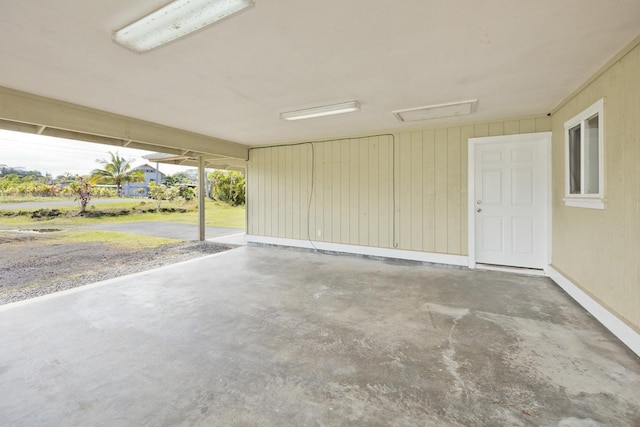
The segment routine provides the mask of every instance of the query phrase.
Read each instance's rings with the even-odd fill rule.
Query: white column
[[[199,240],[204,242],[205,238],[205,191],[206,193],[205,184],[205,175],[204,160],[202,156],[199,157],[198,182],[198,202],[199,224],[198,222],[199,230]]]

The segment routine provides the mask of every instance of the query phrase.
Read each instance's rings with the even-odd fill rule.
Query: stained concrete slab
[[[640,360],[548,279],[342,256],[338,257],[277,248],[242,247],[227,252],[30,301],[0,307],[0,425],[7,426],[270,426],[274,425],[319,426],[461,426],[640,426]]]
[[[80,227],[86,229],[92,229],[106,231],[113,231],[122,232],[167,238],[187,240],[198,240],[198,225],[185,224],[161,221],[139,221],[137,222],[111,223],[97,224]],[[221,227],[205,227],[205,239],[215,238],[232,235],[244,232],[244,229]]]

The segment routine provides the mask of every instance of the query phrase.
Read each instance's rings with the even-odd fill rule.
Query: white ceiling
[[[391,114],[392,110],[478,98],[478,113],[463,120],[478,121],[546,113],[628,43],[640,32],[640,0],[540,0],[534,1],[478,0],[256,0],[255,8],[184,39],[140,56],[111,42],[111,31],[164,4],[165,0],[0,0],[0,85],[245,144],[254,145],[384,131],[447,123],[452,119],[402,124]],[[280,121],[279,112],[358,99],[363,111],[344,115],[292,122]]]

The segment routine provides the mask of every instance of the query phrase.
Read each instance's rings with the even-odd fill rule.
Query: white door
[[[474,193],[470,202],[470,215],[474,216],[475,252],[475,262],[480,263],[541,269],[546,266],[548,243],[548,152],[550,141],[549,134],[531,134],[496,137],[476,138],[471,140],[474,165]]]

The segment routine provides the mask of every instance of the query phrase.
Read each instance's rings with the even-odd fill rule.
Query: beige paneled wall
[[[553,252],[552,263],[555,268],[633,327],[640,332],[640,165],[639,144],[640,122],[640,48],[636,47],[562,107],[552,118],[553,132]],[[605,196],[607,207],[603,210],[567,207],[563,203],[565,179],[564,123],[600,99],[604,97]]]
[[[248,233],[252,235],[316,241],[457,255],[467,255],[467,142],[470,137],[490,136],[549,131],[552,121],[546,117],[524,119],[404,132],[395,134],[273,147],[251,149],[248,167]]]

